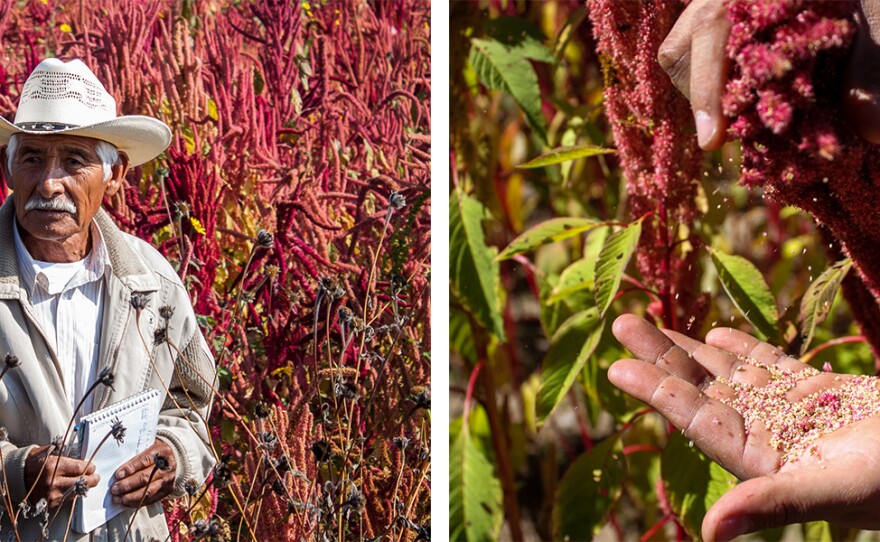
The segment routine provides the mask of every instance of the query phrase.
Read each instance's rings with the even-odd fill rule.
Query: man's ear
[[[111,197],[116,194],[123,184],[129,167],[129,158],[126,153],[120,151],[118,162],[111,167],[111,175],[105,184],[105,195]]]
[[[3,146],[0,152],[0,170],[2,170],[2,174],[6,184],[8,188],[13,189],[11,179],[11,173],[8,168],[8,164],[7,153],[8,146]]]

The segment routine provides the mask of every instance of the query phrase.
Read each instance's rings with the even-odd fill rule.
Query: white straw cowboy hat
[[[154,158],[166,149],[171,140],[171,131],[165,123],[150,117],[137,115],[117,116],[115,100],[88,67],[80,59],[67,62],[52,58],[42,61],[29,76],[23,87],[14,124],[0,117],[0,144],[7,144],[11,136],[16,133],[51,135],[68,135],[94,138],[109,142],[128,155],[131,166],[137,166]]]

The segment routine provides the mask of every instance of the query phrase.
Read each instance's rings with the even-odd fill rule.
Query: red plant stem
[[[569,390],[568,395],[574,409],[580,432],[581,439],[586,451],[589,453],[592,449],[592,442],[584,414],[584,408],[582,408],[578,401],[573,388]]]
[[[670,514],[666,515],[662,518],[656,523],[640,538],[640,542],[645,542],[653,537],[655,533],[667,523],[675,517]]]
[[[525,276],[531,292],[536,300],[540,300],[540,289],[537,284],[535,277],[539,270],[523,255],[515,255],[512,259],[524,266]]]
[[[616,513],[612,510],[609,514],[609,523],[614,530],[618,540],[623,542],[624,538],[624,533],[622,529],[616,516]]]
[[[649,407],[641,410],[637,412],[626,422],[625,422],[620,431],[621,434],[626,431],[632,427],[635,423],[640,418],[644,415],[654,412],[654,409]]]
[[[482,380],[484,395],[484,403],[489,423],[491,436],[497,464],[497,469],[502,487],[504,498],[505,517],[509,525],[513,540],[524,540],[521,522],[521,518],[514,480],[513,471],[509,455],[510,442],[497,404],[497,390],[491,365],[484,371]],[[484,332],[478,330],[474,336],[478,359],[482,362],[488,359],[487,338]],[[471,319],[471,329],[479,330],[478,325]]]
[[[655,445],[649,444],[637,444],[624,447],[622,453],[627,456],[633,453],[640,452],[651,452],[662,453],[663,449]]]
[[[801,358],[802,363],[808,363],[819,353],[827,349],[841,344],[857,342],[866,342],[866,337],[859,335],[854,336],[848,336],[830,340],[805,353]]]
[[[470,405],[473,398],[474,389],[478,375],[484,364],[484,360],[480,360],[476,365],[471,373],[466,391],[463,412],[463,426],[467,426],[468,417],[470,409]]]

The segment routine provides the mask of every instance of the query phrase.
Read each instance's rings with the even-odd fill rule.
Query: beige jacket
[[[159,390],[164,400],[157,434],[174,449],[177,468],[175,496],[181,496],[188,481],[201,485],[215,463],[209,444],[209,433],[203,421],[208,415],[216,376],[213,358],[197,325],[186,290],[169,263],[156,250],[143,241],[120,231],[103,209],[94,217],[106,243],[113,272],[105,276],[104,307],[98,369],[110,368],[116,378],[112,389],[99,384],[94,396],[95,411],[150,387]],[[59,364],[32,312],[28,294],[20,280],[13,236],[14,207],[11,196],[0,208],[0,369],[7,352],[18,357],[20,366],[7,372],[0,382],[0,424],[8,433],[8,441],[0,443],[3,473],[15,506],[25,497],[24,461],[32,447],[49,444],[55,437],[63,435],[73,414],[65,395]],[[164,540],[168,532],[160,503],[138,510],[129,540]],[[86,536],[71,530],[67,541],[121,540],[134,511],[126,511]],[[174,310],[168,329],[169,340],[180,352],[161,342],[154,346],[154,333],[165,324],[158,311],[167,305]],[[22,540],[40,540],[41,530],[36,519],[24,520],[19,516],[18,532]],[[63,540],[70,508],[63,507],[49,529],[49,540]],[[15,540],[5,508],[0,499],[0,541]],[[135,293],[145,295],[149,301],[138,318],[130,300]]]

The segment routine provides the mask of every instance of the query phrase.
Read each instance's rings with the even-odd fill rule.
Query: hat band
[[[78,128],[81,127],[79,125],[48,122],[35,122],[33,123],[19,123],[15,125],[21,129],[27,131],[48,132],[59,131]]]

